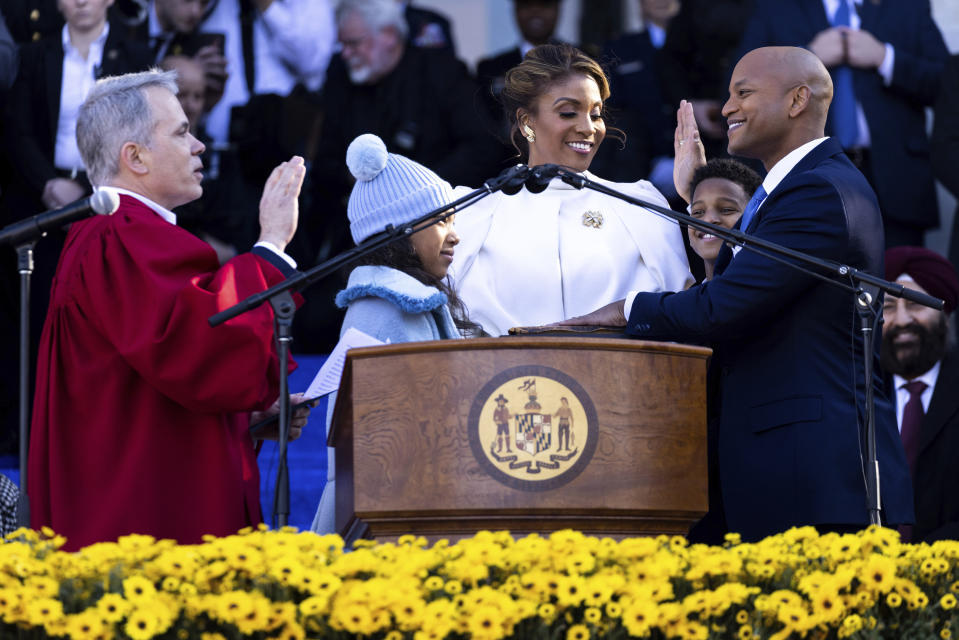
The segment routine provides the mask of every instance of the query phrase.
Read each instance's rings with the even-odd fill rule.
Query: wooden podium
[[[710,349],[675,344],[589,337],[507,337],[410,343],[350,350],[346,361],[330,435],[330,445],[336,447],[336,529],[349,541],[363,536],[386,541],[410,532],[431,539],[464,537],[484,529],[505,529],[517,534],[572,528],[591,534],[613,536],[683,534],[707,511],[706,370]]]

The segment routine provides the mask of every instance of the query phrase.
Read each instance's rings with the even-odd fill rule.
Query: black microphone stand
[[[33,250],[37,240],[31,240],[16,247],[18,271],[20,275],[19,390],[19,492],[17,508],[17,522],[19,527],[30,527],[30,506],[27,485],[30,418],[31,413],[29,405],[30,373],[30,325],[31,278],[34,268]]]
[[[889,294],[909,300],[937,310],[943,309],[944,301],[837,262],[823,259],[735,230],[716,225],[653,203],[629,196],[609,187],[591,180],[579,173],[558,165],[544,165],[531,170],[541,179],[555,176],[577,189],[587,188],[653,211],[676,221],[717,236],[728,242],[792,267],[853,294],[855,310],[859,317],[864,344],[864,360],[866,419],[866,480],[867,508],[871,524],[881,525],[881,511],[879,469],[876,447],[875,416],[873,385],[873,349],[874,327],[878,319],[878,312],[873,303],[879,296],[864,289],[863,285],[868,285]],[[846,279],[848,283],[842,282],[837,278]]]
[[[208,322],[214,327],[255,308],[268,301],[273,307],[280,372],[279,423],[278,448],[279,456],[274,505],[274,516],[279,526],[286,526],[289,514],[289,475],[286,457],[292,415],[288,387],[287,363],[291,338],[290,333],[295,307],[291,292],[301,290],[365,256],[379,249],[440,222],[496,191],[508,188],[521,188],[531,171],[526,165],[519,164],[505,170],[498,176],[486,182],[483,186],[448,204],[437,208],[399,227],[389,225],[357,246],[303,272],[299,272],[287,279],[261,292],[254,294],[234,305],[209,317]]]

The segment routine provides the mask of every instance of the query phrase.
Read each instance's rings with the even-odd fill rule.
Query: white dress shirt
[[[896,405],[897,423],[900,433],[902,428],[902,421],[905,404],[908,402],[910,395],[903,385],[914,380],[925,382],[927,386],[921,394],[920,398],[923,408],[923,414],[927,413],[940,371],[941,361],[937,361],[927,372],[911,380],[907,380],[899,375],[893,375],[896,398]]]
[[[101,64],[105,43],[109,33],[109,24],[105,23],[100,36],[90,44],[88,54],[85,60],[70,40],[68,26],[64,25],[62,31],[62,42],[64,54],[60,87],[60,104],[57,127],[54,157],[54,164],[58,169],[69,170],[84,170],[84,165],[76,141],[76,126],[79,109],[95,83],[98,70]]]
[[[275,93],[286,97],[298,82],[315,92],[322,86],[335,43],[336,33],[332,6],[329,0],[274,0],[265,12],[257,14],[253,24],[253,48],[255,59],[255,94]],[[222,143],[228,140],[231,107],[247,103],[250,96],[245,75],[242,36],[239,17],[239,0],[219,0],[211,15],[203,22],[199,30],[203,32],[223,33],[229,75],[225,87],[223,96],[207,116],[206,131],[215,142]]]

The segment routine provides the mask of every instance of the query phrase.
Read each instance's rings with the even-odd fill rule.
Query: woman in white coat
[[[577,190],[555,178],[542,193],[531,193],[524,187],[515,195],[496,193],[461,212],[456,221],[463,237],[450,270],[454,286],[469,310],[470,318],[491,335],[503,335],[513,326],[538,326],[584,314],[635,291],[681,290],[692,282],[679,225],[651,211],[590,190]],[[502,98],[510,121],[512,142],[531,166],[549,163],[563,165],[636,198],[668,207],[666,200],[649,182],[611,183],[586,171],[606,133],[602,108],[610,93],[607,78],[598,63],[570,45],[543,45],[530,50],[523,62],[508,72]]]

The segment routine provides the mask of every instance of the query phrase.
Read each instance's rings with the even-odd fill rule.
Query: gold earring
[[[529,143],[535,142],[535,132],[530,128],[528,124],[523,124],[523,134]]]

